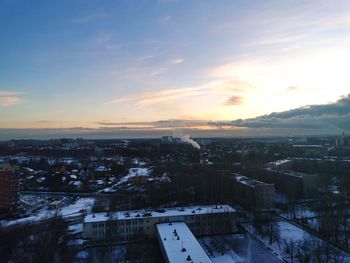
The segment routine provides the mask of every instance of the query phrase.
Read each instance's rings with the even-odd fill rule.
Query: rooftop
[[[274,173],[281,174],[293,177],[302,178],[305,176],[310,175],[312,174],[307,174],[303,173],[290,170],[284,170],[286,169],[280,170],[278,170],[268,167],[267,166],[266,170]]]
[[[90,214],[85,217],[84,221],[85,223],[92,222],[98,222],[110,220],[124,220],[140,218],[152,218],[161,217],[180,216],[200,214],[220,213],[229,212],[235,212],[235,209],[228,205],[208,205],[206,206],[199,206],[183,207],[167,208],[155,210],[135,210],[112,212],[108,213],[106,212]]]
[[[156,225],[157,232],[159,236],[159,240],[162,244],[163,248],[169,262],[187,262],[212,262],[202,247],[184,222],[176,222],[174,223],[165,223]]]
[[[259,185],[270,185],[267,183],[263,182],[238,174],[235,173],[234,176],[234,180],[235,180],[240,183],[248,186],[253,188]]]

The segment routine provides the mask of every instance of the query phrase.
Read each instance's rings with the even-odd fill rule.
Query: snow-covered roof
[[[204,250],[199,243],[190,230],[184,222],[176,222],[172,223],[165,223],[156,225],[157,232],[159,236],[159,240],[162,244],[165,254],[167,258],[168,262],[177,262],[181,263],[194,262],[212,262]]]
[[[100,166],[96,168],[95,171],[98,172],[106,172],[110,170],[110,169],[104,166]]]
[[[39,183],[41,183],[45,181],[47,179],[44,177],[39,177],[41,178],[37,178],[36,181]]]
[[[272,163],[277,166],[285,164],[291,162],[291,160],[289,159],[281,159],[283,160],[278,160],[274,162]]]
[[[108,216],[107,213],[100,213],[90,214],[85,217],[84,221],[85,223],[112,220],[124,220],[140,218],[149,218],[179,216],[185,216],[192,215],[218,213],[233,212],[237,211],[229,205],[208,205],[206,206],[198,206],[184,207],[168,208],[160,210],[152,210],[154,211],[146,210],[132,210],[128,211],[110,212]]]
[[[302,178],[307,174],[303,173],[302,173],[290,170],[276,170],[272,168],[268,168],[270,167],[266,168],[266,170],[274,173],[281,174],[293,177],[300,178]]]
[[[238,183],[246,185],[253,188],[257,186],[258,185],[269,185],[268,183],[262,182],[248,177],[237,174],[234,174],[234,181],[235,179]]]
[[[104,184],[104,180],[100,179],[96,181],[98,185],[103,185]]]

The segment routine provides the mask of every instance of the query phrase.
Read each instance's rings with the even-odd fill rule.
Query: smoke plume
[[[191,144],[194,148],[199,149],[201,149],[200,145],[195,141],[192,139],[191,139],[189,135],[185,135],[181,136],[181,141]]]

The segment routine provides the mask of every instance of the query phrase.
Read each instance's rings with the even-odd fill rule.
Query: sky
[[[53,136],[83,134],[111,137],[145,137],[181,132],[204,136],[299,134],[338,132],[349,129],[346,112],[323,112],[330,105],[343,105],[347,110],[350,78],[350,2],[346,0],[268,0],[262,1],[212,0],[70,0],[50,1],[0,0],[0,138]],[[286,123],[284,116],[271,113],[292,112],[300,114]],[[322,107],[317,115],[300,109]],[[304,125],[310,122],[318,125]],[[267,118],[273,118],[273,124]],[[337,119],[340,113],[342,120]]]

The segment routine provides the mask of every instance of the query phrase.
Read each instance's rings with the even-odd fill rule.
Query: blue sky
[[[101,128],[101,123],[108,123],[108,127],[130,126],[134,122],[152,122],[169,119],[203,121],[203,126],[208,121],[225,121],[257,117],[261,115],[288,110],[311,104],[322,104],[335,102],[349,91],[350,45],[350,2],[345,0],[275,1],[238,1],[228,0],[208,1],[163,0],[153,1],[140,0],[110,1],[40,1],[0,0],[0,128],[67,128],[74,127]]]

